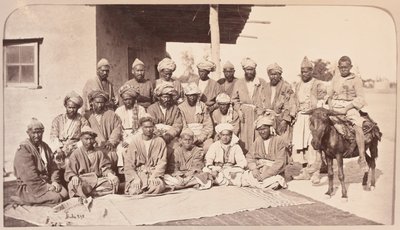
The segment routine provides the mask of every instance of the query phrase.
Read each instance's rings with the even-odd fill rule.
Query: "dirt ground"
[[[335,174],[335,186],[339,186],[335,195],[330,199],[326,199],[324,195],[327,189],[327,178],[324,176],[320,185],[312,186],[310,181],[290,181],[288,190],[301,194],[328,205],[375,222],[387,225],[393,223],[394,195],[395,151],[395,143],[396,94],[385,94],[368,92],[366,98],[368,105],[365,109],[378,124],[383,132],[383,138],[379,145],[379,156],[377,160],[376,187],[375,191],[365,191],[362,189],[361,182],[362,177],[355,159],[345,159],[345,179],[348,191],[349,198],[347,202],[343,202],[341,198],[340,187],[337,178]],[[18,145],[26,136],[25,132],[7,132],[11,135],[5,136],[5,144],[4,167],[7,172],[12,172],[12,165],[13,155]],[[21,114],[5,114],[5,118],[6,128],[10,130],[23,130],[26,122],[22,118],[31,116],[21,111]],[[49,131],[49,125],[51,121],[44,121],[46,128],[45,135],[48,139]],[[7,181],[13,180],[14,176],[10,175],[4,178]],[[60,111],[59,107],[54,111]],[[47,111],[37,111],[44,113]],[[56,113],[51,117],[56,117]],[[56,107],[58,105],[50,105]]]

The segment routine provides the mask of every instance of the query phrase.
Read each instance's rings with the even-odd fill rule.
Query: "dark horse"
[[[315,108],[305,113],[310,115],[310,129],[313,137],[311,143],[314,148],[323,154],[322,158],[326,160],[328,168],[329,187],[327,192],[325,194],[332,197],[334,191],[333,186],[333,180],[334,176],[333,167],[333,159],[337,159],[338,171],[338,177],[340,181],[342,189],[342,198],[347,199],[347,192],[344,180],[345,178],[343,170],[343,158],[349,158],[359,156],[358,148],[354,140],[350,140],[339,133],[334,126],[334,122],[332,121],[331,116],[338,116],[343,114],[322,108]],[[361,112],[361,115],[369,122],[364,122],[363,128],[365,136],[365,150],[369,150],[371,156],[366,155],[366,160],[371,172],[371,181],[370,188],[372,191],[375,187],[375,160],[378,155],[378,141],[380,141],[382,134],[379,130],[378,126],[370,119],[368,115]],[[367,190],[368,172],[365,172],[362,183],[365,190]]]

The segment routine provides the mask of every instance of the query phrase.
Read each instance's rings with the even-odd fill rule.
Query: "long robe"
[[[288,146],[288,142],[284,137],[280,136],[271,137],[268,145],[268,149],[265,148],[264,141],[260,136],[255,141],[252,147],[246,156],[247,161],[249,170],[260,169],[261,177],[264,179],[283,173],[288,162],[288,155],[286,147]]]
[[[178,137],[182,129],[183,125],[182,116],[178,106],[174,105],[168,109],[166,111],[166,115],[163,114],[160,107],[160,104],[161,103],[157,102],[153,104],[147,109],[148,114],[149,114],[154,118],[155,122],[155,124],[162,124],[166,125],[171,126],[167,132],[165,132],[169,134],[173,137]]]
[[[293,120],[296,115],[297,110],[295,96],[291,86],[288,82],[282,80],[274,87],[276,88],[272,103],[270,109],[274,110],[278,115],[275,120],[275,124],[274,126],[275,130],[279,130],[279,124],[284,120],[289,123]],[[277,133],[280,135],[284,135],[291,140],[291,134],[292,130],[291,127],[287,127],[286,131],[282,133]],[[272,93],[271,87],[270,83],[267,83],[267,89],[268,94],[266,95],[269,101],[271,101]]]
[[[40,152],[29,139],[27,139],[21,143],[15,154],[14,161],[14,174],[17,179],[17,188],[16,195],[20,198],[23,203],[32,204],[53,204],[61,202],[68,195],[62,192],[58,193],[53,191],[48,190],[52,182],[61,183],[61,178],[59,170],[54,162],[52,151],[46,143],[42,142],[39,147],[44,153],[47,164],[42,160]]]
[[[125,189],[125,193],[129,194],[131,189],[133,191],[132,183],[140,180],[142,185],[140,189],[142,191],[136,191],[139,193],[146,189],[149,189],[149,178],[156,178],[160,179],[164,176],[167,164],[167,150],[166,145],[163,139],[159,137],[155,137],[151,140],[148,153],[143,140],[142,135],[135,135],[131,143],[130,144],[126,153],[124,153],[124,159]],[[162,192],[164,184],[162,180],[161,183],[160,188],[157,188],[158,192]]]
[[[79,114],[73,119],[68,127],[66,126],[69,119],[67,118],[66,114],[60,114],[53,120],[50,133],[50,140],[49,145],[54,153],[58,148],[64,149],[68,149],[70,151],[64,151],[68,157],[76,147],[76,142],[78,142],[81,134],[81,129],[85,126],[89,126],[88,121],[83,116]]]
[[[226,78],[222,78],[218,80],[217,83],[221,85],[221,91],[225,93],[231,97],[232,98],[234,86],[238,79],[236,78],[233,79],[232,82],[227,81],[227,79]]]
[[[97,149],[93,150],[93,152],[88,153],[86,149],[82,145],[72,153],[69,159],[69,162],[66,168],[64,177],[66,181],[69,181],[68,188],[70,196],[76,195],[80,196],[85,195],[89,195],[100,190],[105,191],[111,193],[115,192],[118,187],[118,185],[113,186],[108,182],[106,178],[109,173],[114,173],[111,169],[111,161],[101,150]],[[71,180],[73,176],[78,176],[81,180],[81,185],[74,187],[72,184]],[[90,154],[93,160],[91,161],[88,155]],[[85,194],[79,194],[81,193],[77,191],[81,191]]]
[[[85,84],[83,88],[82,96],[83,100],[83,105],[81,109],[82,113],[86,114],[90,111],[90,107],[88,97],[88,95],[91,91],[96,90],[102,90],[108,93],[109,97],[109,101],[106,104],[109,109],[113,108],[118,101],[118,100],[115,96],[113,86],[113,84],[107,79],[104,81],[105,85],[104,87],[102,83],[98,76],[88,80]]]
[[[91,114],[88,119],[90,125],[94,132],[97,134],[96,141],[97,142],[99,147],[103,147],[105,143],[105,142],[109,141],[111,143],[115,146],[121,141],[122,135],[121,119],[116,115],[113,111],[107,110],[102,115],[100,122],[97,121],[94,114]]]
[[[216,102],[216,98],[222,91],[221,85],[217,83],[218,82],[212,79],[209,79],[207,85],[204,90],[200,96],[200,100],[208,106],[214,106],[214,105]],[[199,81],[201,81],[199,77],[191,81],[194,82],[198,85],[199,85]]]
[[[183,124],[183,127],[187,128],[187,127],[191,128],[191,124],[201,124],[201,130],[192,130],[195,134],[196,139],[197,139],[203,143],[208,139],[212,138],[213,132],[213,124],[210,115],[207,111],[206,106],[203,102],[199,102],[194,106],[190,106],[186,100],[178,106],[181,112]]]
[[[139,106],[140,105],[144,107],[144,108],[148,108],[154,101],[153,98],[154,100],[153,92],[154,94],[154,85],[151,81],[147,79],[143,82],[139,82],[134,78],[125,83],[124,85],[129,85],[134,87],[138,90],[139,94],[136,99]]]
[[[247,83],[245,79],[238,79],[234,87],[232,96],[232,100],[236,111],[240,111],[243,115],[244,119],[242,120],[240,134],[240,138],[245,144],[245,149],[248,150],[254,142],[256,135],[254,129],[254,122],[257,118],[257,117],[265,112],[266,109],[270,109],[271,107],[270,97],[267,96],[271,94],[270,89],[269,89],[265,80],[256,77],[253,81],[254,87],[253,95],[249,95],[249,92],[247,87]]]

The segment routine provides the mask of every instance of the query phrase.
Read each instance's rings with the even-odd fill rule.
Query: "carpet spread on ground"
[[[71,199],[64,203],[64,209],[57,212],[52,207],[34,206],[18,206],[8,205],[5,209],[4,215],[10,217],[26,221],[41,226],[62,225],[84,225],[88,226],[101,225],[144,225],[153,224],[161,222],[181,220],[205,217],[210,217],[223,214],[230,214],[243,211],[249,211],[263,208],[278,207],[313,203],[314,202],[302,197],[283,193],[279,191],[234,187],[214,187],[208,190],[201,190],[189,189],[172,192],[157,196],[143,196],[109,195],[94,199],[90,205],[80,204],[77,198]]]

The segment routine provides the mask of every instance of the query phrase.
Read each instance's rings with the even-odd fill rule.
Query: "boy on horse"
[[[363,172],[368,172],[369,169],[365,157],[365,139],[362,127],[364,119],[361,116],[359,112],[366,104],[364,96],[363,83],[361,77],[351,72],[352,64],[351,59],[347,56],[342,56],[338,62],[338,66],[341,77],[336,76],[332,79],[332,83],[328,89],[328,102],[330,109],[345,114],[347,119],[352,123],[355,131],[355,137],[359,153],[359,164]]]

